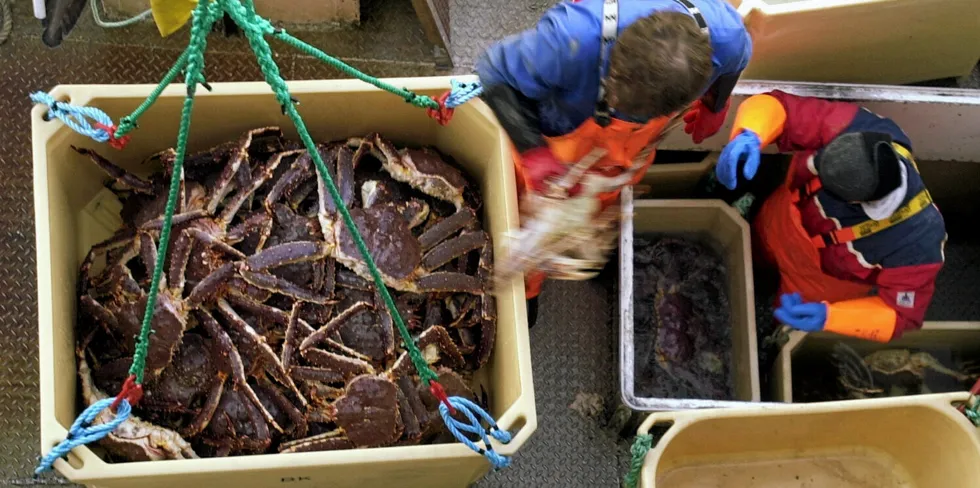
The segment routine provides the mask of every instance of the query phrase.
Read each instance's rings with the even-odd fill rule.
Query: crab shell
[[[190,444],[175,431],[151,424],[131,414],[126,420],[100,441],[99,445],[112,454],[132,461],[146,461],[188,459],[199,458]],[[95,386],[84,351],[77,352],[83,399],[88,406],[109,397]],[[107,409],[101,412],[93,422],[93,426],[111,421],[113,414]]]

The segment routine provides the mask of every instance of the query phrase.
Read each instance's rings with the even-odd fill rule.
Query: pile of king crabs
[[[286,139],[277,127],[252,129],[237,139],[187,157],[152,326],[143,395],[132,416],[99,443],[115,461],[131,461],[346,449],[454,441],[438,414],[438,401],[420,379],[366,266],[309,154],[297,142]],[[491,291],[492,243],[480,220],[481,196],[463,172],[433,149],[399,148],[377,133],[318,145],[318,150],[426,362],[437,373],[446,393],[486,405],[486,396],[472,378],[493,353],[497,309]],[[89,405],[119,391],[128,374],[147,301],[176,153],[172,148],[147,159],[162,169],[145,179],[128,172],[92,150],[76,147],[114,179],[109,185],[121,199],[123,226],[109,239],[92,247],[80,269],[77,355],[83,403]]]

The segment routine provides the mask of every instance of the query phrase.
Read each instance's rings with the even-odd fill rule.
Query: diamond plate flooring
[[[32,480],[31,475],[38,453],[38,395],[37,334],[32,179],[27,92],[47,89],[59,83],[155,83],[183,49],[184,36],[160,39],[148,24],[108,31],[96,27],[87,12],[77,28],[60,48],[49,50],[40,45],[40,24],[31,16],[29,2],[17,1],[14,6],[14,33],[0,48],[0,303],[0,439],[0,485],[65,484],[56,474]],[[569,407],[579,394],[596,395],[610,411],[618,402],[616,363],[615,289],[610,275],[588,283],[549,282],[542,293],[539,323],[531,332],[533,363],[539,428],[510,468],[489,475],[477,485],[487,487],[596,486],[616,486],[628,460],[628,441]],[[435,48],[427,42],[408,0],[364,0],[362,27],[350,30],[323,29],[302,31],[301,37],[368,73],[384,77],[446,74],[437,64]],[[478,54],[494,40],[532,25],[552,1],[526,0],[503,2],[450,0],[451,53],[455,73],[468,73]],[[209,44],[207,74],[209,81],[261,80],[260,74],[242,39],[213,36]],[[282,73],[289,79],[339,78],[342,74],[274,44]],[[951,246],[948,252],[950,261],[980,263],[980,246]],[[956,283],[973,282],[975,266],[959,266],[941,276],[946,289]],[[954,307],[970,295],[944,295],[943,318],[964,316]],[[972,86],[980,86],[980,75],[975,74]]]

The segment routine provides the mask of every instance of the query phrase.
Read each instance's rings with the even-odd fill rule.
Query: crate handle
[[[659,446],[664,445],[672,437],[692,420],[675,412],[663,412],[649,415],[637,430],[637,435],[631,448],[631,455],[630,468],[623,480],[623,488],[634,488],[638,486],[641,472],[646,460],[652,452],[656,452],[658,456],[661,450]],[[667,425],[663,435],[655,441],[650,431],[658,425]]]

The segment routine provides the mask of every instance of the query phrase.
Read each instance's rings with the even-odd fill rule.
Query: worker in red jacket
[[[673,116],[690,105],[691,109],[684,115],[685,129],[697,144],[716,133],[725,121],[731,93],[752,52],[751,41],[739,14],[726,0],[576,0],[562,2],[550,9],[534,27],[493,44],[476,63],[476,71],[484,88],[483,96],[512,141],[519,194],[542,192],[546,182],[564,175],[570,167],[598,147],[607,153],[592,169],[606,176],[616,176],[631,168],[641,167],[629,184],[637,183],[653,160],[655,153],[643,151],[656,141]],[[544,273],[531,271],[524,277],[531,321]],[[619,189],[598,196],[602,208],[618,203]]]
[[[886,343],[908,330],[920,328],[934,292],[936,277],[944,263],[945,223],[919,175],[908,136],[892,121],[851,103],[833,102],[775,91],[747,98],[738,108],[730,143],[725,147],[715,171],[720,183],[733,190],[740,165],[745,179],[753,178],[759,166],[761,149],[775,141],[781,151],[795,151],[785,182],[765,202],[752,226],[760,252],[779,270],[781,301],[774,314],[778,321],[803,331],[825,331]]]

